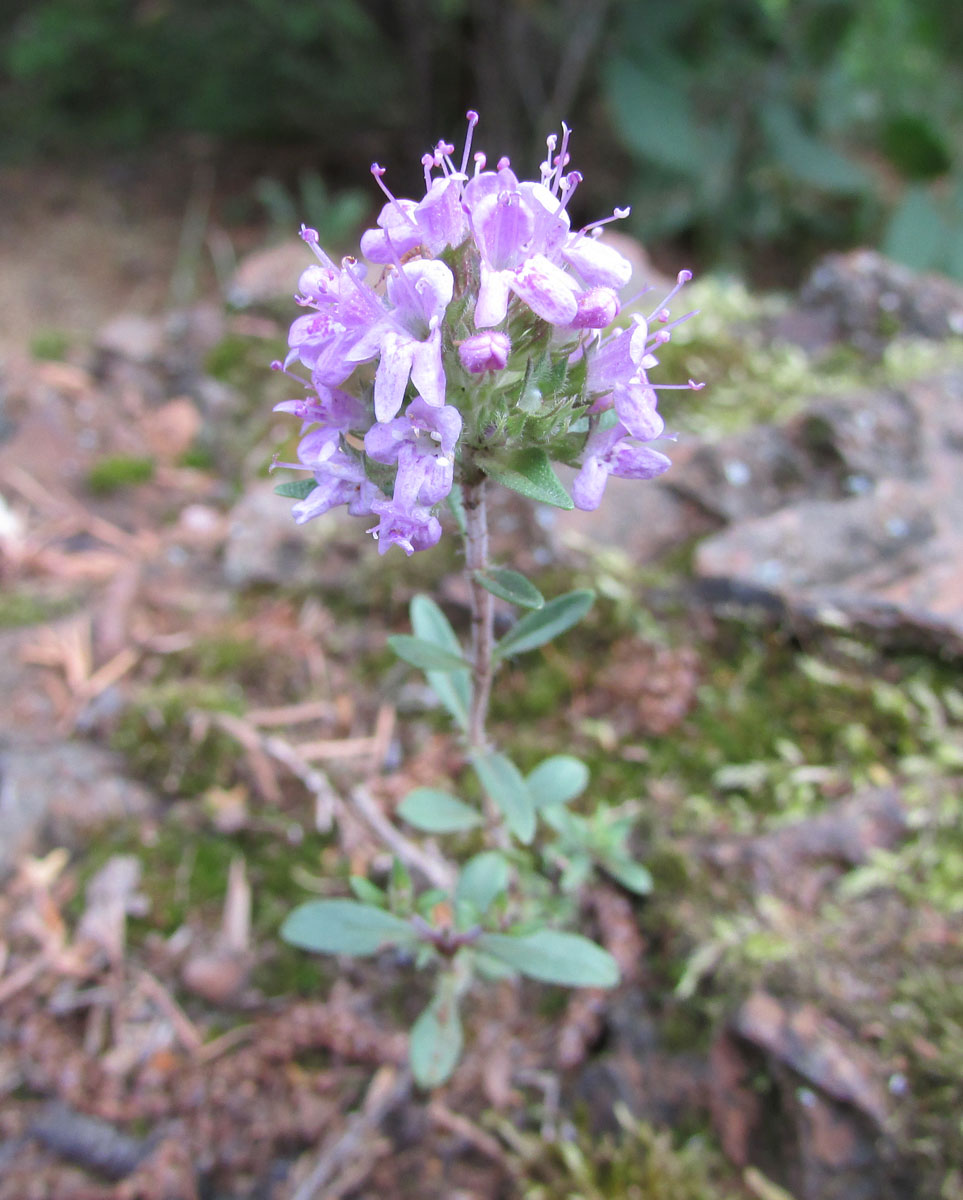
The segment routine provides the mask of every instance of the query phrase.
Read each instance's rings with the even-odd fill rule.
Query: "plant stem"
[[[486,725],[493,675],[492,653],[494,642],[493,630],[494,596],[477,582],[474,572],[488,568],[488,530],[485,489],[487,481],[483,478],[476,483],[464,484],[462,493],[466,524],[465,539],[465,566],[470,595],[472,619],[472,694],[467,734],[469,746],[473,751],[487,749]]]

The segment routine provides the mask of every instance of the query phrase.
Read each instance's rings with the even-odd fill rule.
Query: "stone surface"
[[[365,553],[376,552],[373,541],[366,538],[365,531],[372,522],[368,519],[350,517],[342,506],[302,526],[297,526],[289,514],[293,502],[274,493],[275,480],[249,487],[230,513],[223,562],[224,575],[230,587],[243,587],[262,584],[305,585],[317,584],[322,578],[326,583],[348,582],[347,567]]]
[[[870,250],[859,250],[846,254],[829,255],[816,265],[801,291],[799,309],[789,315],[775,332],[798,341],[811,351],[835,341],[847,341],[863,351],[879,351],[897,333],[941,339],[963,334],[963,287],[942,276],[919,274]]]
[[[912,1193],[903,1165],[887,1151],[884,1131],[889,1118],[887,1094],[874,1059],[844,1029],[810,1005],[791,1005],[761,990],[749,996],[715,1044],[711,1052],[710,1101],[713,1122],[727,1155],[739,1165],[758,1164],[798,1200],[903,1200]],[[770,1093],[761,1096],[754,1084],[761,1072],[773,1082]]]
[[[38,852],[48,845],[73,845],[104,824],[126,818],[144,818],[156,810],[156,800],[144,787],[120,774],[120,760],[109,751],[87,743],[67,741],[21,745],[0,752],[0,876],[10,869],[22,854]]]
[[[912,384],[902,393],[867,394],[816,406],[782,432],[792,446],[808,433],[830,468],[824,479],[824,499],[814,484],[801,498],[790,488],[778,505],[778,491],[759,481],[757,510],[726,497],[721,487],[713,503],[718,514],[732,514],[730,527],[705,539],[696,553],[695,570],[703,580],[726,585],[734,596],[767,595],[800,619],[870,631],[883,641],[920,644],[929,648],[963,654],[963,370],[956,368],[935,379]],[[684,472],[675,486],[696,490]],[[744,440],[749,449],[760,442],[756,430]],[[741,448],[730,440],[724,453],[734,455]]]

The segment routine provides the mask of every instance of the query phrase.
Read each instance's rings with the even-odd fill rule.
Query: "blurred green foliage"
[[[645,239],[676,238],[701,261],[760,266],[772,277],[790,277],[825,248],[869,242],[916,268],[941,269],[963,279],[963,7],[934,0],[681,0],[671,5],[635,0],[405,0],[208,0],[8,0],[6,37],[0,40],[0,133],[9,156],[67,147],[138,147],[171,133],[202,132],[228,148],[243,143],[302,146],[323,166],[325,186],[357,187],[359,161],[387,160],[399,191],[417,185],[419,154],[441,134],[457,139],[466,106],[483,111],[482,145],[536,162],[545,132],[565,117],[578,118],[577,158],[586,179],[574,208],[592,216],[631,195],[633,229]],[[278,219],[285,192],[271,185],[260,198]]]

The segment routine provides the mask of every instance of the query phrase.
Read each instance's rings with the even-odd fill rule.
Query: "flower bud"
[[[507,335],[499,332],[486,332],[471,336],[459,345],[458,352],[462,364],[470,373],[480,373],[490,370],[500,370],[505,368],[512,345]]]

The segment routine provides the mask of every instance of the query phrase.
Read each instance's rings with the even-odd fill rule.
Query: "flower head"
[[[568,170],[570,129],[547,139],[548,152],[535,180],[521,180],[505,157],[490,170],[485,154],[471,151],[478,114],[468,112],[469,127],[460,162],[451,143],[441,142],[423,156],[425,194],[417,200],[393,195],[377,163],[371,170],[386,199],[375,226],[361,237],[361,252],[372,267],[350,257],[335,265],[309,228],[301,234],[317,259],[299,277],[297,301],[306,311],[290,325],[287,358],[276,366],[298,380],[305,394],[276,406],[303,420],[298,466],[311,472],[314,487],[294,505],[294,518],[304,522],[342,503],[353,513],[379,517],[372,530],[381,553],[396,544],[409,554],[437,543],[442,530],[435,509],[455,484],[520,451],[537,449],[581,466],[572,488],[578,507],[597,507],[609,474],[648,479],[668,468],[669,459],[649,444],[664,434],[652,373],[658,366],[658,352],[680,320],[670,321],[668,306],[690,273],[680,273],[677,286],[649,315],[614,324],[631,303],[621,295],[632,275],[631,262],[601,236],[607,222],[627,217],[629,209],[574,230],[568,209],[582,175]]]

